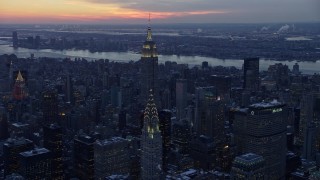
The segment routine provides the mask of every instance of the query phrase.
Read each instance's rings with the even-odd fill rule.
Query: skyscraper
[[[93,180],[94,178],[94,146],[95,138],[89,136],[84,134],[82,134],[77,136],[74,140],[74,170],[76,177],[80,179],[81,180]]]
[[[4,175],[6,176],[18,171],[19,167],[20,167],[19,162],[19,155],[20,153],[25,151],[32,150],[34,146],[32,141],[29,140],[24,138],[20,138],[18,139],[9,139],[5,142],[3,146],[4,166]]]
[[[24,100],[28,95],[26,87],[26,83],[24,78],[22,76],[21,72],[19,71],[16,77],[15,84],[14,82],[13,97],[17,100]]]
[[[296,145],[300,146],[302,147],[304,143],[307,132],[307,127],[308,129],[309,124],[311,124],[313,120],[313,94],[311,93],[304,93],[300,102],[300,116],[299,129],[296,140]]]
[[[145,109],[143,126],[141,138],[141,148],[142,152],[141,159],[141,176],[143,180],[156,180],[161,179],[162,169],[162,140],[161,133],[159,127],[159,119],[157,109],[155,104],[152,90],[150,90],[148,103]]]
[[[159,112],[159,120],[160,128],[162,139],[163,159],[162,157],[163,166],[162,164],[163,170],[167,170],[168,160],[169,160],[169,156],[171,141],[171,114],[172,114],[170,110],[162,110],[160,111]]]
[[[6,112],[5,112],[4,108],[0,106],[0,141],[5,140],[8,138],[9,138],[9,133],[8,129],[9,125]]]
[[[258,91],[259,89],[260,84],[259,77],[259,58],[248,58],[244,59],[244,64],[243,68],[244,74],[244,82],[243,87],[245,90],[252,91]]]
[[[235,114],[234,127],[234,134],[236,145],[238,149],[238,154],[250,153],[254,153],[262,156],[265,160],[266,175],[265,178],[273,180],[274,179],[282,179],[285,177],[286,159],[286,155],[287,149],[286,149],[287,113],[287,109],[285,105],[275,100],[271,102],[265,102],[254,104],[246,108],[238,109]]]
[[[185,109],[187,106],[187,80],[185,79],[177,79],[176,82],[176,103],[177,119],[180,120],[184,118],[185,118],[186,114]]]
[[[94,158],[95,178],[98,179],[104,179],[109,176],[114,175],[125,175],[129,174],[130,170],[130,164],[129,145],[129,141],[120,137],[114,137],[109,139],[103,140],[98,140],[94,145]]]
[[[221,142],[224,135],[224,123],[225,119],[224,114],[224,104],[219,97],[216,96],[216,90],[214,87],[210,86],[211,87],[198,87],[196,90],[196,114],[194,126],[195,126],[195,131],[197,135],[204,135],[210,137],[214,139],[215,143],[217,143]]]
[[[18,36],[17,31],[13,31],[12,35],[12,39],[13,47],[16,48],[18,47]]]
[[[50,151],[44,148],[36,148],[31,150],[20,153],[20,159],[19,163],[20,165],[19,172],[24,178],[29,179],[53,179],[51,175],[52,170],[51,165],[51,156]]]
[[[46,91],[42,94],[42,99],[43,117],[43,123],[46,124],[58,123],[58,104],[57,93],[53,91],[48,91],[50,90]]]
[[[266,179],[265,176],[265,167],[264,169],[265,162],[262,156],[256,154],[250,153],[249,153],[242,155],[238,156],[234,159],[232,168],[231,173],[231,179],[236,180],[240,179],[253,180],[262,180]]]
[[[51,151],[52,161],[52,178],[56,180],[62,180],[64,179],[63,170],[63,166],[62,157],[63,153],[62,134],[62,128],[55,124],[50,124],[52,125],[45,126],[43,130],[43,138],[44,136],[43,144],[45,148]]]
[[[147,32],[147,38],[143,45],[142,51],[141,64],[141,86],[140,91],[141,97],[140,102],[141,100],[141,104],[146,104],[146,103],[148,99],[149,90],[153,88],[153,92],[155,100],[159,107],[159,102],[158,92],[159,92],[157,80],[158,78],[158,57],[157,48],[155,43],[152,38],[152,35],[151,28],[149,25]]]

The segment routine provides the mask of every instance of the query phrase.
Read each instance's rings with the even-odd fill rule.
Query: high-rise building
[[[43,146],[47,149],[51,151],[52,161],[52,178],[56,180],[64,180],[63,163],[62,155],[63,155],[62,129],[61,127],[55,124],[50,124],[52,125],[45,126],[43,129]]]
[[[51,160],[51,156],[50,151],[44,148],[36,148],[29,151],[21,152],[20,155],[20,159],[19,163],[20,165],[19,172],[24,178],[29,179],[35,179],[33,180],[40,179],[54,179],[52,176]]]
[[[238,180],[242,179],[249,180],[264,180],[266,179],[265,174],[265,170],[264,165],[265,167],[265,162],[263,157],[259,155],[251,153],[249,153],[242,155],[238,156],[234,159],[232,168],[231,173],[231,179],[234,180]]]
[[[158,81],[158,57],[157,48],[155,43],[152,38],[152,35],[151,28],[149,25],[147,32],[147,38],[143,45],[142,51],[141,64],[141,77],[141,93],[140,91],[141,96],[140,98],[141,104],[146,104],[148,99],[149,90],[153,88],[155,101],[159,107],[159,96],[158,92],[159,92],[158,84],[157,79]]]
[[[177,115],[176,116],[178,120],[185,118],[186,114],[185,109],[187,106],[187,80],[185,79],[177,79],[176,82],[176,111]]]
[[[221,142],[223,137],[224,137],[224,125],[225,117],[224,108],[224,103],[220,98],[216,96],[216,90],[215,88],[211,86],[212,87],[198,87],[196,90],[196,114],[194,126],[195,126],[195,131],[197,135],[204,135],[209,137],[214,138],[215,143],[217,143]]]
[[[162,139],[162,146],[163,152],[162,156],[163,156],[162,160],[163,164],[162,166],[165,171],[167,170],[167,168],[169,157],[171,141],[171,114],[172,114],[170,110],[165,110],[167,109],[159,111],[159,120],[160,128]]]
[[[231,88],[231,78],[230,76],[216,75],[212,75],[210,78],[210,85],[214,86],[216,88],[217,92],[217,96],[224,100],[224,99],[228,100],[230,98]]]
[[[141,176],[143,180],[156,180],[161,179],[162,171],[162,139],[160,130],[159,125],[159,119],[157,109],[153,95],[152,89],[149,93],[150,94],[149,98],[144,114],[144,119],[142,132],[141,139],[141,148],[142,152],[141,157]]]
[[[10,135],[8,130],[9,126],[8,119],[7,120],[7,115],[3,107],[0,106],[0,141],[7,140],[5,139],[9,138],[9,134]]]
[[[197,137],[192,139],[190,143],[190,155],[193,159],[194,161],[194,165],[196,168],[200,168],[206,170],[212,170],[215,166],[215,162],[216,157],[215,148],[216,150],[215,144],[213,138],[207,136],[201,135]]]
[[[58,104],[57,93],[53,91],[44,91],[42,95],[42,101],[43,119],[43,124],[46,124],[59,123],[58,120]]]
[[[187,154],[189,151],[189,143],[191,135],[191,133],[190,124],[185,120],[177,122],[175,122],[172,126],[172,142],[178,150],[179,152],[183,154]]]
[[[251,105],[247,108],[238,109],[235,114],[234,125],[234,136],[236,145],[238,149],[238,154],[253,153],[257,154],[261,156],[265,159],[266,176],[264,177],[267,179],[282,179],[285,177],[286,159],[286,151],[287,153],[286,144],[287,120],[287,109],[285,105],[275,100],[271,102],[264,102],[258,103]]]
[[[21,72],[19,71],[16,77],[15,84],[14,82],[13,96],[15,100],[23,100],[28,97],[28,94],[26,86],[25,80],[22,76]]]
[[[69,74],[66,76],[65,87],[65,101],[68,102],[72,103],[74,102],[73,89],[73,85],[72,78]]]
[[[16,48],[18,47],[18,35],[17,31],[13,31],[12,35],[12,39],[13,47]]]
[[[94,146],[95,138],[89,136],[84,134],[79,134],[74,140],[74,153],[73,151],[74,157],[74,168],[75,176],[81,180],[93,180],[94,178]]]
[[[95,166],[94,164],[95,172],[95,179],[104,179],[109,176],[114,175],[128,175],[130,171],[130,164],[129,145],[129,141],[120,137],[112,137],[114,138],[103,140],[97,140],[94,146],[94,160]]]
[[[311,93],[304,93],[300,102],[300,115],[299,130],[297,134],[296,142],[296,146],[297,145],[302,147],[304,143],[306,137],[307,131],[307,129],[312,122],[313,120],[313,94]]]
[[[252,91],[258,91],[259,89],[260,84],[259,75],[259,58],[248,58],[244,59],[244,64],[243,68],[244,74],[244,82],[243,87],[245,90]]]
[[[29,140],[24,138],[14,139],[10,139],[10,138],[4,143],[3,147],[4,167],[4,176],[9,175],[15,172],[18,172],[20,166],[19,163],[19,155],[20,153],[25,151],[32,150],[34,146],[32,141]]]
[[[299,68],[299,64],[297,63],[296,62],[293,66],[292,73],[296,75],[298,75],[300,72]]]

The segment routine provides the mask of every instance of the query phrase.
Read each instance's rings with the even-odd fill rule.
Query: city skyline
[[[0,23],[18,24],[23,23],[29,24],[66,23],[118,24],[140,24],[145,23],[149,12],[152,15],[153,23],[258,23],[297,22],[320,22],[320,13],[317,8],[320,4],[317,0],[287,0],[279,1],[273,0],[256,2],[252,0],[244,0],[240,3],[235,0],[226,1],[210,0],[200,0],[202,1],[190,0],[184,1],[180,0],[174,1],[162,0],[155,2],[149,2],[145,0],[127,0],[123,1],[107,0],[58,0],[54,1],[44,0],[39,1],[33,0],[24,1],[22,0],[13,0],[11,1],[5,1],[0,3]]]

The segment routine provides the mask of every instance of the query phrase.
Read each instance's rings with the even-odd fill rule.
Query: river
[[[36,57],[47,57],[60,58],[69,57],[73,58],[77,57],[81,57],[85,58],[89,60],[98,59],[108,59],[112,61],[120,61],[127,62],[131,60],[136,61],[140,59],[140,55],[133,52],[91,52],[87,50],[61,50],[43,49],[39,50],[23,48],[19,48],[15,49],[2,41],[2,44],[0,41],[0,54],[14,54],[21,58],[30,57],[31,53]],[[243,64],[243,60],[229,59],[224,60],[210,57],[192,56],[163,55],[159,55],[159,62],[163,63],[166,61],[171,61],[176,62],[180,64],[188,64],[191,66],[200,65],[203,61],[207,61],[211,66],[233,66],[237,68],[241,68]],[[296,61],[281,61],[281,63],[288,65],[291,70],[294,63],[298,63],[300,67],[300,71],[305,74],[309,74],[320,73],[320,60],[315,62],[303,61],[300,62]],[[267,70],[269,66],[276,63],[280,63],[280,61],[260,59],[260,70]]]

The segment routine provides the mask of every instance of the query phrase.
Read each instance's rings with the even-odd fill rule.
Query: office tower
[[[209,81],[210,85],[214,86],[215,87],[217,92],[217,96],[224,100],[228,100],[230,99],[231,87],[231,78],[230,76],[216,75],[211,75]]]
[[[299,68],[299,64],[297,63],[296,62],[293,66],[292,73],[296,75],[298,75],[300,72]]]
[[[194,126],[195,126],[195,131],[197,135],[204,135],[213,138],[216,144],[217,143],[222,142],[222,140],[224,136],[224,123],[225,119],[224,112],[224,103],[220,98],[216,96],[216,89],[213,87],[200,87],[196,88],[196,114]]]
[[[161,133],[159,127],[159,119],[157,109],[155,104],[152,90],[150,90],[148,103],[145,109],[143,122],[143,126],[141,138],[141,148],[142,152],[141,157],[141,176],[143,180],[154,180],[161,179],[162,169],[162,140]]]
[[[266,176],[264,177],[267,179],[282,179],[285,177],[286,157],[286,151],[287,153],[286,144],[287,118],[287,106],[275,100],[271,102],[263,102],[252,105],[247,108],[238,109],[235,113],[234,126],[234,136],[236,145],[238,149],[238,154],[253,153],[257,154],[261,156],[265,159]]]
[[[185,118],[186,114],[185,109],[187,106],[187,80],[185,79],[177,79],[176,82],[176,111],[177,115],[176,116],[178,120]]]
[[[69,74],[66,76],[65,87],[65,101],[68,102],[72,103],[74,102],[73,93],[73,85],[72,78]]]
[[[4,167],[4,175],[6,176],[18,171],[19,167],[19,155],[20,153],[25,151],[32,150],[34,146],[32,141],[29,140],[24,138],[20,138],[18,139],[9,139],[4,143],[3,147]]]
[[[316,147],[317,129],[315,124],[313,123],[311,123],[307,125],[305,134],[303,147],[302,154],[302,158],[306,159],[307,160],[312,161],[316,160],[316,154],[317,152]]]
[[[34,43],[34,48],[36,48],[36,49],[40,47],[40,36],[37,35],[35,38]]]
[[[313,121],[313,94],[311,93],[304,93],[300,102],[300,115],[299,130],[297,134],[296,142],[296,146],[297,145],[302,147],[306,139],[307,129],[309,126]]]
[[[19,71],[16,77],[13,90],[13,96],[15,100],[23,100],[28,97],[28,93],[27,90],[25,80],[22,76],[21,72]]]
[[[246,153],[248,154],[241,155],[236,157],[233,162],[231,173],[231,179],[234,180],[244,179],[247,180],[264,180],[266,179],[265,174],[265,170],[264,165],[265,167],[265,162],[263,157],[259,155],[251,153]]]
[[[207,61],[203,61],[205,62],[202,62],[202,69],[207,69],[209,67],[209,63]]]
[[[42,101],[43,119],[43,124],[49,124],[56,123],[60,123],[58,120],[58,104],[57,93],[53,91],[48,90],[48,91],[43,92],[42,97]]]
[[[7,140],[5,139],[9,138],[9,134],[10,135],[8,130],[9,126],[9,125],[6,112],[3,107],[0,106],[0,141]]]
[[[84,134],[79,134],[74,140],[74,147],[73,151],[74,157],[73,156],[74,162],[74,170],[75,176],[81,180],[93,180],[94,178],[94,146],[95,138],[89,136]]]
[[[130,166],[129,145],[129,141],[120,137],[114,137],[109,139],[103,140],[97,140],[95,144],[94,145],[94,161],[95,175],[95,179],[104,179],[109,176],[114,175],[128,175],[130,171]]]
[[[159,99],[158,95],[159,90],[158,85],[157,79],[158,81],[158,57],[157,48],[155,43],[152,38],[152,35],[151,28],[149,25],[147,32],[147,38],[143,45],[142,51],[141,64],[141,82],[140,87],[141,93],[140,91],[141,96],[140,98],[141,104],[146,104],[148,99],[149,90],[153,88],[155,101],[159,107]]]
[[[252,91],[258,91],[259,89],[260,82],[259,77],[259,58],[248,58],[244,59],[244,64],[243,68],[244,74],[244,82],[243,87],[245,90]]]
[[[20,153],[20,159],[19,163],[20,165],[19,172],[24,178],[37,180],[38,179],[53,179],[52,175],[51,160],[51,155],[49,150],[44,148],[36,148],[31,150],[23,152]]]
[[[55,124],[51,124],[51,125],[44,126],[43,131],[43,146],[47,149],[51,151],[52,161],[52,178],[56,180],[63,180],[64,178],[63,165],[63,161],[62,157],[63,153],[62,131],[61,127]]]
[[[190,156],[193,158],[195,167],[198,168],[206,170],[212,170],[215,166],[215,162],[216,157],[215,150],[216,149],[214,141],[215,140],[210,137],[202,135],[192,139],[190,143]]]
[[[191,135],[191,133],[190,124],[185,120],[184,120],[180,122],[175,122],[172,126],[172,142],[178,150],[179,152],[183,154],[187,154],[189,151],[189,143]]]
[[[122,95],[121,90],[119,86],[111,86],[111,103],[113,107],[121,107],[122,103]]]
[[[166,172],[168,163],[170,150],[171,140],[171,114],[172,114],[170,110],[163,110],[159,111],[159,120],[160,128],[162,139],[162,146],[163,152],[162,156],[164,157],[162,159],[163,165],[162,165],[164,172],[165,170]]]
[[[18,35],[16,31],[13,31],[12,36],[13,47],[16,48],[18,47]]]
[[[125,110],[121,110],[118,116],[118,129],[121,131],[125,129],[127,124],[127,112]]]

